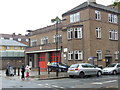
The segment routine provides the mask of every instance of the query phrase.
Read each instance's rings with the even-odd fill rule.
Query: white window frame
[[[83,52],[79,50],[75,50],[74,53],[74,59],[77,60],[83,60]],[[76,59],[76,55],[77,53],[78,57]]]
[[[69,28],[68,30],[67,28],[67,35],[68,39],[72,39],[73,37],[73,28]]]
[[[46,44],[48,44],[48,37],[45,37],[41,38],[41,45]]]
[[[13,40],[13,38],[8,38],[11,40]]]
[[[96,36],[97,38],[101,38],[101,29],[102,28],[98,27],[96,29]]]
[[[108,21],[111,23],[118,23],[118,19],[117,15],[111,14],[109,12],[108,17]]]
[[[73,51],[69,51],[68,54],[68,60],[73,60],[74,58],[74,56]]]
[[[58,40],[58,43],[62,42],[62,35],[57,34],[59,35],[54,35],[53,38],[53,42],[56,43],[57,43]]]
[[[18,41],[21,41],[21,38],[18,38]]]
[[[120,59],[119,58],[119,51],[115,51],[114,54],[115,61],[116,60]]]
[[[31,40],[31,46],[36,46],[37,42],[37,40]]]
[[[74,38],[78,38],[82,38],[82,28],[74,28]],[[77,31],[77,37],[76,36],[75,32],[76,33]]]
[[[71,14],[70,17],[70,23],[72,23],[80,21],[80,12],[76,12],[78,13]]]
[[[101,20],[101,12],[97,10],[95,10],[95,16],[96,20]]]
[[[26,39],[26,42],[30,41],[28,40],[30,39]]]
[[[96,51],[97,57],[98,60],[102,60],[102,50],[98,50]]]
[[[109,39],[112,40],[118,40],[118,30],[109,30]]]

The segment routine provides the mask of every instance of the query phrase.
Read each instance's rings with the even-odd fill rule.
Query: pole
[[[58,21],[56,21],[56,61],[57,65],[56,76],[58,77],[59,70],[58,61]]]

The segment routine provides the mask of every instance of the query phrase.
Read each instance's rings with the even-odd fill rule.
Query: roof
[[[102,5],[95,3],[91,2],[87,3],[89,2],[85,2],[72,9],[68,11],[63,14],[62,15],[62,16],[67,15],[78,10],[89,7],[89,6],[95,8],[101,9],[107,11],[115,13],[120,14],[120,10],[119,10],[112,8]]]
[[[10,40],[0,39],[0,46],[21,46],[26,47],[27,45],[21,43],[13,40]]]
[[[11,34],[1,34],[0,32],[0,37],[13,38],[19,38],[24,39],[28,39],[28,37],[20,34],[21,35]]]

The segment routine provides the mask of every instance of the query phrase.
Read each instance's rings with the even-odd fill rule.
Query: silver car
[[[93,75],[101,76],[102,74],[102,72],[100,68],[94,66],[94,65],[87,63],[82,63],[78,64],[73,64],[69,67],[71,68],[68,68],[67,74],[68,72],[69,77],[71,77],[71,78],[75,76],[79,76],[79,77],[83,78],[84,76]]]
[[[102,74],[111,74],[115,75],[119,73],[120,73],[120,63],[115,63],[111,64],[106,67],[102,70]]]

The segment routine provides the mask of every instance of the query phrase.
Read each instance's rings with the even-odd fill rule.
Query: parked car
[[[68,65],[60,63],[53,62],[48,65],[48,70],[51,71],[56,71],[58,68],[59,72],[66,72],[67,72],[67,71],[69,67]],[[57,64],[58,64],[58,65],[57,66]]]
[[[102,73],[101,69],[91,64],[87,63],[82,63],[78,64],[73,64],[69,67],[71,68],[68,68],[67,74],[68,72],[69,77],[71,77],[71,78],[75,76],[79,76],[79,77],[83,78],[84,76],[93,75],[101,76],[102,74]]]
[[[115,75],[119,73],[120,73],[120,63],[115,63],[111,64],[106,67],[102,70],[102,74],[111,74]]]

